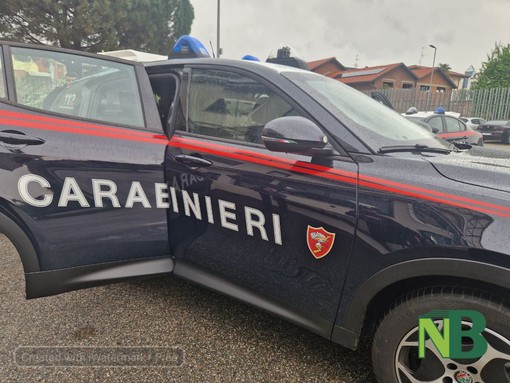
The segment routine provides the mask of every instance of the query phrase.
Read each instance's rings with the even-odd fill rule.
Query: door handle
[[[213,163],[212,161],[199,157],[191,155],[189,155],[179,154],[174,157],[176,161],[181,163],[185,165],[190,168],[194,169],[202,167],[207,167],[212,165]]]
[[[2,131],[0,134],[0,143],[11,145],[40,145],[45,143],[45,140],[43,139],[31,136],[28,136],[20,132],[10,131]]]

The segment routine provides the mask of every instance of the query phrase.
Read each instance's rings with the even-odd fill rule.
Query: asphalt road
[[[325,382],[373,383],[368,350],[354,352],[333,344],[303,329],[231,299],[179,279],[169,277],[113,285],[68,293],[63,295],[27,301],[24,297],[24,283],[21,264],[13,246],[0,233],[0,258],[2,266],[0,276],[0,382],[135,382]],[[19,352],[26,346],[47,347],[42,351],[49,356],[67,351],[69,347],[80,347],[88,351],[94,345],[118,354],[137,346],[144,346],[145,353],[165,347],[174,347],[183,351],[182,366],[167,367],[47,367],[46,359],[36,367],[27,367]],[[510,146],[487,143],[487,147],[510,151]]]
[[[175,382],[326,382],[373,383],[368,351],[356,352],[345,349],[307,331],[263,312],[180,279],[167,277],[95,288],[27,301],[24,297],[24,284],[21,265],[16,250],[0,233],[0,258],[2,262],[0,277],[0,382]],[[65,353],[68,347],[82,347],[99,346],[113,348],[120,353],[134,346],[146,346],[146,350],[162,347],[178,347],[184,351],[183,364],[179,367],[26,367],[33,359],[20,358],[19,347],[26,346],[48,347],[44,352],[48,356],[55,354],[55,349]]]
[[[488,141],[490,142],[485,142],[485,147],[493,149],[508,151],[510,152],[510,145],[503,144],[498,142]]]

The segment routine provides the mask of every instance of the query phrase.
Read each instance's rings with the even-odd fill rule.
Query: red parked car
[[[462,121],[452,115],[439,113],[427,112],[415,112],[410,114],[408,112],[402,115],[413,122],[423,122],[429,125],[436,135],[448,141],[453,142],[465,143],[471,145],[483,146],[484,137],[481,133],[470,128]]]

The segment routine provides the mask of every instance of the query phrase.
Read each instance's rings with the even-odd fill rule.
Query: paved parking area
[[[508,145],[497,142],[489,141],[491,142],[485,142],[484,144],[486,148],[493,149],[502,150],[510,152],[510,145]]]
[[[326,382],[373,383],[368,352],[352,352],[291,324],[231,299],[176,278],[162,278],[114,285],[73,292],[57,296],[27,301],[24,297],[24,286],[21,263],[13,246],[0,233],[0,258],[2,262],[0,277],[0,382],[164,382]],[[170,368],[42,367],[21,367],[15,364],[14,353],[19,346],[69,347],[74,346],[86,347],[95,346],[118,347],[121,352],[126,346],[179,347],[185,352],[183,366]]]

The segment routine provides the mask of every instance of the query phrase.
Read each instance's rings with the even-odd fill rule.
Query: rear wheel
[[[418,291],[400,300],[397,305],[386,314],[376,331],[372,347],[372,358],[374,370],[379,383],[510,383],[510,309],[494,297],[475,291],[449,287],[436,287]],[[465,359],[443,358],[430,339],[425,341],[425,359],[418,358],[418,317],[434,310],[466,310],[477,311],[483,315],[487,322],[486,328],[481,334],[487,343],[487,352],[477,359]],[[473,341],[468,337],[462,337],[462,351],[467,351],[473,347]],[[442,331],[443,318],[433,318],[437,328]],[[468,321],[462,320],[464,329],[468,329],[472,324]]]

